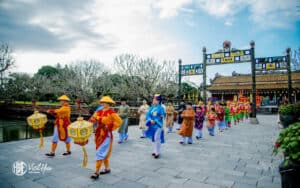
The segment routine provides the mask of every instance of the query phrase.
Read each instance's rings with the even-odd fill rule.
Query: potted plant
[[[291,124],[297,121],[297,117],[294,115],[296,115],[295,108],[296,105],[292,104],[285,104],[287,105],[282,105],[280,106],[278,111],[280,116],[280,121],[285,129],[287,127]]]
[[[299,102],[295,104],[294,105],[294,113],[296,118],[299,123],[300,121],[300,102]]]
[[[273,152],[274,154],[278,154],[279,152],[283,152],[284,156],[284,160],[283,161],[279,166],[279,170],[281,175],[282,185],[283,188],[287,187],[289,188],[298,187],[300,184],[300,122],[296,122],[280,132],[280,134],[277,140],[276,140]]]

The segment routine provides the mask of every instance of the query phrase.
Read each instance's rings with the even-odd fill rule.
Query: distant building
[[[233,100],[234,95],[238,95],[241,92],[247,97],[249,98],[252,92],[252,79],[251,75],[243,75],[235,74],[232,76],[218,76],[213,79],[211,85],[206,89],[211,93],[213,98],[217,98],[219,100]],[[262,105],[277,104],[284,101],[287,97],[288,85],[288,79],[286,73],[274,73],[272,74],[264,74],[256,75],[256,84],[257,94],[262,97]],[[292,91],[293,91],[292,95],[293,101],[300,101],[300,72],[293,72],[291,76],[292,78]]]

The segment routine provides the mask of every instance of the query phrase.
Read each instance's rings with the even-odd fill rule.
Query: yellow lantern
[[[78,117],[77,120],[68,126],[68,136],[74,139],[74,143],[79,145],[83,147],[82,148],[84,154],[84,158],[82,164],[83,167],[86,167],[88,158],[87,159],[87,154],[86,150],[84,146],[88,143],[88,140],[93,131],[93,124],[90,122],[84,120],[83,117]]]
[[[39,131],[40,135],[40,143],[39,148],[42,149],[44,145],[42,130],[45,128],[45,124],[46,124],[48,120],[47,121],[47,116],[44,114],[40,113],[36,110],[35,109],[34,114],[33,114],[27,118],[27,123],[35,130]]]

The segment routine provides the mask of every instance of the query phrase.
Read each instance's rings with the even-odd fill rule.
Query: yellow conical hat
[[[107,96],[103,96],[99,101],[99,103],[104,103],[115,104],[115,100],[114,102],[113,99],[111,97]]]
[[[60,96],[57,100],[62,101],[70,101],[70,99],[65,95]]]

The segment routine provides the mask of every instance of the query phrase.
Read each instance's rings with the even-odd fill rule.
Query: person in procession
[[[66,152],[62,154],[65,156],[71,154],[71,149],[70,151],[71,143],[71,139],[68,135],[67,127],[71,124],[70,117],[71,113],[71,109],[68,102],[71,100],[65,95],[62,95],[57,99],[60,103],[61,107],[57,109],[53,109],[47,110],[47,113],[53,114],[56,116],[54,124],[55,124],[53,137],[52,140],[51,150],[50,152],[45,154],[46,156],[53,157],[55,156],[55,152],[57,147],[57,144],[59,140],[65,142],[66,146]]]
[[[246,101],[245,106],[245,116],[246,120],[248,120],[251,109],[251,107],[248,101],[247,103]]]
[[[165,142],[164,137],[163,123],[163,119],[165,115],[165,111],[161,105],[162,98],[160,94],[155,94],[153,99],[153,103],[152,105],[146,114],[146,125],[148,128],[146,131],[146,135],[153,143],[154,149],[152,155],[156,159],[160,157],[160,150],[161,144]]]
[[[182,112],[181,117],[183,118],[183,122],[182,123],[181,128],[178,133],[178,134],[182,136],[180,142],[178,143],[182,144],[186,143],[186,139],[187,137],[187,142],[188,144],[192,144],[193,126],[194,128],[195,114],[196,116],[194,109],[193,111],[192,103],[188,103],[187,105],[187,109]]]
[[[138,126],[141,131],[141,135],[140,138],[144,138],[146,137],[145,133],[146,127],[146,114],[149,108],[149,105],[148,105],[146,100],[144,98],[143,103],[138,110],[138,114],[140,115],[139,120],[139,126]]]
[[[119,138],[118,143],[122,143],[128,139],[128,119],[130,111],[130,107],[126,104],[126,100],[127,99],[123,98],[121,100],[121,105],[119,106],[118,113],[121,118],[122,118],[122,122],[123,122],[118,131],[119,135]]]
[[[196,105],[196,112],[195,121],[196,137],[197,140],[201,138],[202,138],[202,131],[205,118],[205,108],[202,101],[200,101],[198,105],[197,107]]]
[[[236,102],[232,102],[231,105],[231,111],[234,122],[234,125],[236,125],[238,121],[238,110]]]
[[[215,108],[213,107],[211,107],[209,112],[207,114],[207,128],[210,136],[214,136],[214,129],[217,117],[217,115],[215,111]]]
[[[216,117],[218,127],[220,132],[224,132],[223,131],[225,128],[225,120],[224,118],[225,114],[223,106],[223,103],[220,103],[218,107],[219,108],[216,108],[217,119]]]
[[[113,142],[113,136],[112,131],[116,130],[122,124],[122,120],[116,112],[112,109],[111,110],[111,105],[113,105],[116,103],[108,96],[103,96],[99,101],[99,102],[103,107],[102,109],[95,112],[89,120],[90,122],[95,123],[97,122],[97,126],[95,130],[96,157],[96,161],[95,172],[91,177],[93,179],[98,179],[100,173],[101,174],[106,174],[111,172],[109,161],[111,155]],[[104,170],[100,172],[101,166],[103,162],[104,164],[105,169]]]
[[[175,110],[172,104],[172,101],[169,101],[168,103],[165,112],[166,110],[166,126],[168,130],[167,131],[168,133],[172,133],[172,131],[174,123],[174,116]]]
[[[207,102],[206,109],[206,113],[207,113],[211,111],[212,110],[210,109],[214,107],[211,101],[209,99]]]
[[[239,107],[238,105],[239,111],[239,119],[242,123],[243,122],[245,115],[245,107],[244,102],[239,102]]]
[[[186,106],[184,101],[181,101],[179,106],[177,110],[178,114],[178,125],[177,130],[180,130],[180,127],[182,123],[183,119],[181,116],[182,113],[185,109],[186,111]]]
[[[228,101],[227,100],[226,105],[224,109],[225,121],[225,125],[226,129],[230,127],[231,127],[231,122],[232,116],[230,112],[230,101]]]

